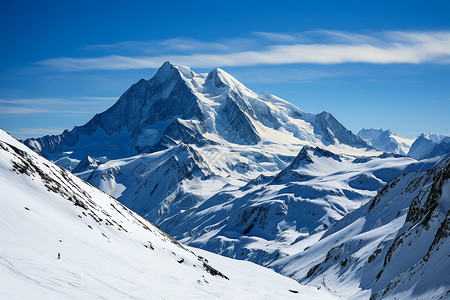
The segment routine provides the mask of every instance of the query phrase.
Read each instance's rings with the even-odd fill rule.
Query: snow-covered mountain
[[[436,134],[422,134],[415,140],[410,149],[408,153],[408,156],[418,159],[429,158],[450,153],[450,137]]]
[[[227,256],[249,260],[265,265],[288,254],[283,249],[293,247],[310,236],[324,231],[329,226],[373,197],[380,188],[390,179],[404,172],[428,168],[434,163],[429,161],[417,162],[409,158],[399,158],[392,155],[356,158],[351,156],[339,155],[317,147],[304,146],[291,164],[278,173],[271,175],[261,175],[241,186],[225,184],[220,191],[208,197],[194,199],[192,192],[169,204],[163,203],[146,212],[149,219],[156,219],[161,227],[166,229],[187,244],[206,249]],[[123,203],[139,211],[146,211],[141,207],[136,206],[140,201],[139,193],[149,193],[152,187],[144,191],[137,191],[139,184],[122,194]],[[202,185],[198,181],[192,180],[183,185],[185,193],[192,186],[197,187]],[[128,202],[129,198],[137,200]],[[209,195],[210,187],[205,194]]]
[[[387,285],[420,260],[412,255],[395,266],[391,261],[381,266],[377,259],[379,253],[384,255],[396,236],[413,230],[404,223],[410,204],[431,193],[425,182],[430,182],[442,164],[430,170],[442,157],[428,155],[422,160],[404,156],[412,142],[393,135],[388,131],[366,130],[359,133],[364,139],[350,132],[329,113],[310,114],[273,95],[254,93],[223,70],[216,69],[206,74],[197,74],[187,67],[173,65],[166,62],[152,79],[139,81],[127,90],[111,108],[97,115],[86,124],[58,135],[25,140],[26,145],[116,198],[129,209],[148,219],[183,243],[227,256],[252,261],[304,282],[309,281],[328,290],[335,289],[345,298],[364,298],[397,295],[401,290]],[[413,296],[409,283],[393,283]],[[427,234],[420,227],[418,235],[438,234],[434,226]],[[443,295],[440,288],[431,288],[432,295]],[[405,188],[413,180],[417,180],[417,188]],[[422,278],[415,278],[411,284],[424,282]],[[226,268],[216,268],[228,277]],[[418,243],[425,246],[430,241],[426,239]]]
[[[416,299],[441,299],[450,297],[450,260],[448,256],[450,247],[450,223],[449,219],[450,197],[450,156],[446,156],[430,170],[404,174],[392,180],[380,190],[378,194],[369,202],[331,226],[319,240],[301,252],[276,261],[272,266],[280,272],[298,280],[303,283],[316,284],[320,282],[334,290],[345,299]]]
[[[362,129],[356,134],[360,137],[369,145],[380,151],[399,154],[403,155],[407,155],[413,158],[418,159],[430,158],[450,153],[450,137],[437,134],[423,134],[415,139],[409,139],[403,138],[391,133],[389,130],[375,129]]]
[[[249,260],[265,265],[288,254],[284,249],[300,247],[303,240],[322,232],[329,226],[373,197],[385,183],[403,172],[429,168],[434,163],[390,154],[383,154],[349,131],[326,111],[316,115],[305,113],[293,105],[273,95],[258,95],[248,89],[225,71],[216,69],[207,74],[197,74],[188,68],[165,63],[151,80],[141,80],[124,93],[110,109],[96,116],[85,125],[59,135],[26,140],[25,144],[50,159],[72,170],[77,175],[116,198],[124,204],[185,243],[228,256]]]
[[[148,221],[124,206],[108,195],[38,155],[0,129],[0,185],[1,189],[0,236],[0,299],[7,299],[181,299],[209,299],[213,298],[236,299],[337,299],[328,289],[305,286],[272,271],[251,263],[224,258],[201,250],[186,247]]]
[[[167,61],[150,81],[142,79],[127,90],[111,108],[97,115],[84,125],[58,135],[26,140],[25,144],[37,152],[54,160],[64,157],[81,160],[88,155],[95,158],[104,156],[109,159],[122,158],[140,153],[166,149],[181,142],[198,146],[232,144],[249,146],[261,144],[266,145],[274,143],[278,146],[285,144],[292,150],[291,145],[299,145],[310,144],[320,146],[340,146],[363,148],[368,146],[363,140],[346,129],[331,114],[324,112],[316,115],[305,113],[293,105],[275,96],[266,94],[258,95],[251,91],[230,75],[221,69],[216,69],[207,74],[197,74],[187,67],[172,65]]]
[[[415,139],[409,139],[403,138],[391,133],[390,130],[374,129],[366,129],[362,128],[357,134],[361,138],[376,149],[385,152],[406,155],[411,147]]]

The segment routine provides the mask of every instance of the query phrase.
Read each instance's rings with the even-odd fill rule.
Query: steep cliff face
[[[357,136],[347,129],[340,123],[329,113],[324,111],[325,112],[320,113],[315,116],[315,120],[317,125],[315,128],[318,133],[322,135],[324,140],[330,144],[334,144],[337,142],[355,147],[368,147],[367,143],[358,136]]]
[[[372,200],[357,210],[349,214],[328,229],[318,242],[299,254],[280,260],[273,265],[283,273],[288,274],[304,283],[322,283],[334,289],[345,298],[354,299],[360,298],[383,299],[407,298],[422,299],[437,299],[448,296],[450,285],[448,251],[450,244],[449,218],[450,198],[450,159],[448,156],[426,172],[415,172],[404,174],[394,179],[384,186]]]
[[[422,134],[415,140],[410,149],[408,153],[408,156],[418,159],[428,158],[446,154],[450,153],[450,137],[434,134]]]
[[[166,127],[177,118],[188,120],[192,119],[203,121],[204,115],[198,100],[185,83],[185,79],[180,70],[167,62],[161,67],[153,78],[147,81],[143,79],[130,87],[118,100],[113,106],[104,112],[96,115],[87,123],[57,136],[47,136],[37,139],[28,139],[23,142],[32,149],[46,157],[61,156],[61,152],[70,149],[72,158],[82,159],[87,154],[93,156],[105,156],[109,158],[116,158],[129,156],[156,145],[160,140]],[[98,144],[91,143],[92,136],[97,136]],[[117,149],[120,144],[121,149]]]
[[[237,101],[230,97],[227,97],[222,109],[228,121],[229,126],[220,132],[221,136],[228,141],[234,143],[242,143],[252,145],[256,144],[261,141],[257,131],[250,118],[242,109],[239,105]]]

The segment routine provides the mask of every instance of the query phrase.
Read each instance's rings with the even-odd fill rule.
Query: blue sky
[[[0,127],[19,138],[55,134],[86,122],[95,114],[110,107],[126,89],[141,78],[150,79],[165,60],[190,66],[198,73],[221,67],[256,92],[272,93],[293,103],[306,112],[317,113],[325,110],[331,113],[345,126],[355,132],[363,127],[388,129],[402,136],[413,137],[425,131],[450,135],[450,1],[444,1],[165,1],[1,1],[0,8]]]

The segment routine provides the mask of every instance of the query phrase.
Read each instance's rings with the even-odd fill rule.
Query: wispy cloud
[[[239,39],[234,39],[227,43],[223,41],[215,42],[206,42],[184,39],[172,39],[150,43],[168,46],[153,55],[130,56],[126,55],[110,55],[92,58],[56,58],[40,61],[39,64],[63,71],[114,70],[157,68],[166,60],[179,64],[202,68],[270,65],[297,64],[332,64],[355,63],[384,64],[418,64],[423,63],[446,64],[450,63],[450,31],[421,32],[403,31],[394,31],[366,34],[337,31],[320,30],[293,34],[281,33],[267,33],[261,32],[255,33],[253,38]],[[125,42],[113,45],[102,45],[109,48],[146,47],[140,42]],[[168,54],[163,51],[177,51],[177,54]]]
[[[0,115],[14,115],[37,114],[54,114],[58,115],[65,114],[92,114],[93,112],[92,108],[99,106],[97,105],[104,106],[106,104],[113,103],[118,98],[112,97],[94,97],[85,96],[81,97],[76,97],[67,99],[65,98],[26,98],[4,99],[0,99]]]
[[[41,105],[41,106],[58,104],[69,101],[68,99],[58,98],[14,98],[12,99],[0,99],[0,103],[4,104],[19,105]]]
[[[329,78],[336,78],[348,76],[350,75],[343,72],[332,71],[334,72],[313,69],[309,68],[295,69],[291,69],[282,67],[278,68],[269,68],[261,67],[256,71],[252,68],[240,69],[233,72],[234,75],[238,78],[246,78],[246,83],[281,83],[290,82],[309,83],[314,82],[320,79]]]
[[[190,52],[202,53],[209,52],[226,52],[247,49],[255,43],[254,39],[246,38],[223,39],[211,42],[197,40],[190,38],[171,38],[171,39],[147,41],[125,41],[113,44],[105,44],[89,45],[84,48],[84,50],[96,51],[100,50],[117,54],[124,53],[138,53],[142,54],[159,53]]]
[[[271,41],[278,42],[296,42],[300,41],[305,40],[305,34],[293,34],[285,33],[265,32],[254,32],[255,35]]]
[[[21,107],[16,107],[0,106],[0,110],[1,112],[0,114],[8,115],[13,114],[26,114],[43,113],[47,111],[45,110],[33,108]]]
[[[118,99],[117,97],[93,97],[86,96],[82,97],[74,97],[77,99],[82,100],[86,100],[103,101],[114,101]]]
[[[16,128],[14,129],[9,131],[13,136],[26,137],[38,137],[46,135],[53,135],[60,134],[66,129],[64,128]]]

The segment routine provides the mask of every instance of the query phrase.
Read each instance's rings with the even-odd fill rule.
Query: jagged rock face
[[[228,96],[223,107],[223,111],[228,119],[229,126],[220,132],[220,135],[224,137],[228,141],[234,143],[241,143],[242,141],[246,144],[252,145],[256,144],[261,141],[257,131],[247,115],[241,110],[241,106],[235,101]]]
[[[317,130],[322,133],[325,140],[326,141],[331,144],[335,144],[337,141],[341,143],[355,147],[367,147],[367,143],[347,129],[334,118],[329,112],[323,112],[316,115],[316,121],[318,125]]]
[[[408,153],[408,156],[419,159],[429,158],[450,153],[450,137],[433,134],[423,134],[417,138],[412,145]]]
[[[118,132],[124,125],[133,135],[138,134],[148,125],[152,125],[158,122],[170,120],[179,117],[182,119],[189,119],[194,118],[202,120],[203,116],[201,109],[197,100],[189,91],[183,80],[177,74],[173,74],[177,72],[172,66],[163,66],[155,76],[155,77],[148,81],[142,80],[135,84],[120,97],[117,103],[104,113],[100,114],[98,124],[106,133],[111,134]]]
[[[383,267],[377,275],[376,280],[381,282],[373,293],[371,299],[383,299],[387,297],[394,297],[398,294],[405,293],[415,285],[412,295],[422,293],[421,297],[426,298],[430,296],[426,294],[443,295],[448,296],[450,283],[446,280],[450,275],[448,257],[448,250],[450,246],[449,206],[450,200],[450,158],[446,160],[426,173],[422,178],[418,178],[407,187],[411,190],[416,189],[418,184],[420,190],[409,207],[405,222],[390,246],[387,250],[384,260]],[[405,257],[409,258],[409,264],[400,264],[396,262]],[[446,291],[438,291],[441,286],[447,286]],[[398,275],[393,278],[391,274],[394,270]],[[431,281],[426,277],[434,277]]]
[[[91,158],[93,157],[87,156],[86,158],[80,161],[77,165],[72,171],[74,173],[80,173],[86,171],[95,169],[101,162],[98,160]]]
[[[197,98],[191,92],[177,69],[169,63],[165,63],[153,78],[147,81],[142,79],[127,90],[112,107],[102,113],[96,115],[86,124],[80,127],[76,127],[71,131],[65,131],[61,136],[48,136],[35,140],[31,139],[24,141],[27,146],[47,157],[54,153],[78,144],[84,144],[80,140],[80,136],[90,136],[99,130],[104,132],[108,141],[118,142],[117,135],[124,133],[127,137],[129,150],[120,155],[116,155],[107,147],[103,147],[101,155],[113,158],[126,156],[146,148],[142,146],[154,146],[162,135],[163,130],[151,129],[152,125],[171,122],[177,118],[186,119],[195,119],[202,121],[204,116]],[[78,153],[76,151],[72,154],[76,157]]]
[[[422,221],[421,225],[427,226],[434,213],[437,208],[438,210],[438,203],[442,200],[444,206],[447,199],[442,199],[443,190],[444,186],[450,178],[450,161],[438,170],[432,170],[428,172],[434,175],[434,177],[423,183],[424,184],[430,183],[431,185],[429,189],[427,197],[424,195],[415,198],[411,204],[406,218],[406,222],[410,222],[411,224],[410,228],[414,227],[421,219]],[[441,208],[444,210],[450,208],[445,206]],[[443,211],[444,215],[447,212]]]
[[[333,153],[324,149],[317,147],[303,146],[299,153],[294,159],[290,165],[283,170],[277,175],[273,181],[273,183],[279,184],[282,183],[289,183],[297,181],[306,181],[311,179],[314,177],[303,173],[301,174],[295,170],[299,169],[301,170],[305,165],[314,163],[314,157],[321,157],[330,158],[338,162],[342,162],[340,156]]]
[[[347,298],[393,299],[406,298],[429,299],[448,296],[450,269],[450,263],[448,259],[448,251],[450,244],[449,218],[450,200],[450,158],[448,156],[426,172],[415,172],[404,174],[394,179],[381,189],[373,200],[357,210],[344,217],[325,232],[320,241],[299,255],[276,262],[273,266],[283,273],[288,274],[302,282],[316,283],[325,281],[328,286]],[[354,288],[363,289],[356,293]]]
[[[137,150],[141,153],[148,152],[154,152],[166,149],[169,147],[178,145],[179,143],[196,145],[200,147],[207,145],[215,144],[217,143],[202,136],[207,132],[203,123],[197,120],[185,120],[177,118],[168,125],[165,129],[158,143],[155,145],[147,143],[139,144],[136,145]]]

